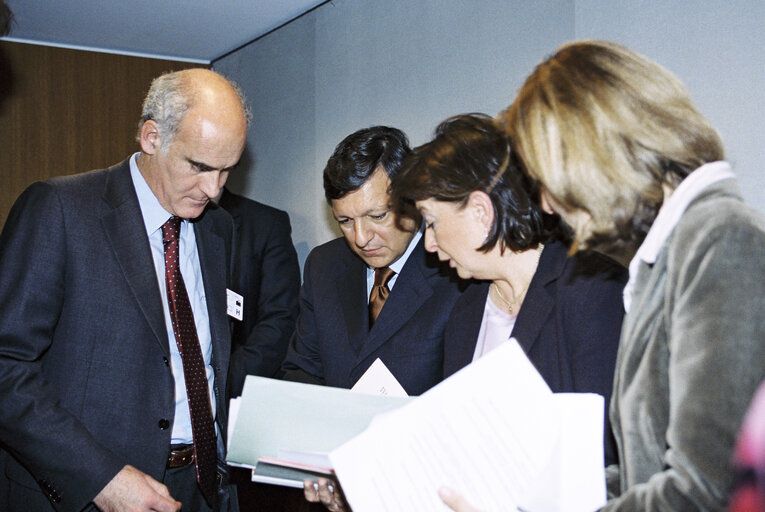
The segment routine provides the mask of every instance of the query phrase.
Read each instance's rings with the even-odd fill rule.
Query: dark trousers
[[[183,504],[182,511],[207,512],[212,512],[214,509],[207,504],[196,481],[196,472],[194,463],[191,463],[178,468],[168,468],[163,479],[163,483],[167,486],[172,497]]]
[[[305,500],[302,489],[251,482],[251,471],[246,469],[229,467],[229,471],[232,482],[236,484],[241,512],[327,512],[326,508],[320,503],[311,503]]]

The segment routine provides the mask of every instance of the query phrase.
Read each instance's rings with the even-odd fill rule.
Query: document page
[[[364,512],[409,510],[441,512],[447,510],[436,492],[443,485],[452,487],[482,511],[537,510],[524,508],[539,500],[540,479],[545,479],[547,493],[556,495],[555,504],[561,492],[560,473],[552,460],[560,456],[561,411],[554,396],[514,339],[462,370],[407,405],[375,419],[367,430],[330,453],[330,459],[350,505],[356,511]],[[582,447],[583,456],[599,461],[593,473],[580,477],[580,485],[603,487],[604,475],[602,464],[602,399],[600,412],[583,412],[597,416],[599,438],[591,456],[588,447]],[[593,510],[568,502],[565,511]],[[599,501],[605,502],[605,490]]]
[[[606,487],[603,466],[603,424],[604,400],[602,396],[590,393],[562,393],[553,395],[554,402],[559,418],[559,435],[558,440],[546,467],[526,494],[526,498],[519,507],[528,511],[576,511],[589,512],[601,507],[605,503]]]
[[[403,397],[377,396],[351,392],[350,390],[264,378],[250,375],[246,379],[229,445],[227,460],[230,464],[254,467],[261,456],[278,458],[280,450],[289,450],[297,452],[329,452],[365,429],[375,415],[397,408],[409,402],[411,398]]]
[[[374,362],[354,385],[350,390],[357,392],[376,395],[393,396],[403,397],[408,395],[404,389],[380,358],[376,358]]]

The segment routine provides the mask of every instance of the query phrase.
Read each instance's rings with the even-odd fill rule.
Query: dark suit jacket
[[[552,242],[545,247],[521,308],[512,333],[553,392],[591,392],[601,394],[605,399],[607,420],[623,312],[622,291],[627,279],[625,268],[597,255],[567,257],[567,249],[561,242]],[[444,364],[445,378],[471,363],[482,321],[489,283],[471,286],[456,304],[446,330]],[[615,461],[616,451],[610,430],[607,426],[605,450],[606,460],[609,464]]]
[[[342,237],[313,249],[306,260],[303,285],[300,294],[300,311],[296,330],[283,366],[287,379],[310,381],[336,387],[351,388],[378,356],[410,395],[419,395],[441,380],[444,328],[451,309],[460,294],[461,283],[455,278],[439,271],[434,255],[427,255],[427,263],[422,238],[407,260],[373,328],[369,330],[365,263],[352,252]]]
[[[165,470],[175,409],[174,382],[169,362],[170,354],[162,304],[150,248],[127,160],[111,168],[33,184],[22,194],[11,211],[0,239],[0,438],[7,451],[0,456],[0,486],[7,485],[12,503],[0,503],[0,510],[52,510],[44,491],[57,510],[80,511],[128,463],[161,481]],[[230,330],[226,314],[226,290],[234,225],[224,210],[209,208],[194,225],[210,321],[218,425],[224,436],[226,431],[225,385],[230,351]]]
[[[288,344],[295,327],[298,305],[298,294],[300,286],[300,271],[296,252],[292,242],[289,217],[285,212],[224,190],[218,203],[233,216],[235,227],[235,257],[233,290],[244,297],[242,321],[234,321],[231,361],[229,372],[229,393],[233,396],[240,396],[247,373],[271,378],[276,375],[285,356]]]

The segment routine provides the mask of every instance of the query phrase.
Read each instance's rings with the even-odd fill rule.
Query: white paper
[[[344,389],[285,381],[247,375],[229,444],[227,463],[254,467],[260,456],[278,457],[279,449],[309,452],[329,452],[365,429],[375,415],[401,406],[409,402],[411,398],[367,395]]]
[[[380,358],[377,358],[350,390],[356,392],[377,395],[400,397],[409,396],[404,389]]]
[[[519,505],[521,509],[531,511],[556,511],[589,512],[601,507],[606,500],[606,490],[605,477],[600,477],[603,472],[603,424],[604,400],[602,396],[590,393],[563,393],[553,395],[554,404],[559,416],[559,436],[546,467]],[[551,492],[552,488],[558,492]]]
[[[241,401],[241,397],[238,397],[230,399],[229,404],[228,422],[227,431],[227,441],[228,439],[227,452],[230,447],[231,440],[234,430],[235,425],[239,410]]]
[[[414,510],[421,512],[440,512],[448,510],[436,493],[444,485],[453,488],[480,510],[487,512],[513,510],[522,505],[535,504],[539,497],[538,486],[547,481],[547,492],[555,495],[552,504],[567,500],[564,510],[591,510],[605,502],[605,491],[594,507],[590,498],[605,488],[602,451],[602,398],[599,412],[586,407],[571,418],[566,415],[568,405],[558,406],[557,401],[566,401],[565,395],[555,398],[515,340],[511,340],[462,370],[410,403],[375,420],[366,431],[330,453],[330,459],[352,509],[364,512]],[[570,438],[560,437],[562,413],[568,429],[581,417],[596,417],[582,424],[598,424],[591,434],[575,439],[581,464],[569,460]],[[564,473],[552,458],[561,458],[575,466],[576,484],[586,487],[584,504],[580,506],[577,496],[569,495],[568,470]]]

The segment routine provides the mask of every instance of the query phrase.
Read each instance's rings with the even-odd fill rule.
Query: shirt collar
[[[140,171],[137,164],[138,152],[131,156],[129,161],[131,176],[138,199],[139,205],[148,235],[150,235],[160,228],[172,215],[164,209],[148,185]]]
[[[395,261],[388,266],[399,275],[408,258],[416,246],[422,236],[422,230],[424,223],[421,223],[420,229],[418,229],[415,233],[406,250],[402,256]]]
[[[625,311],[629,312],[635,282],[641,262],[651,265],[655,263],[662,248],[691,202],[699,196],[704,189],[721,180],[736,178],[729,163],[724,161],[718,161],[705,164],[689,174],[664,202],[644,241],[629,264],[629,280],[624,290],[623,296]]]

